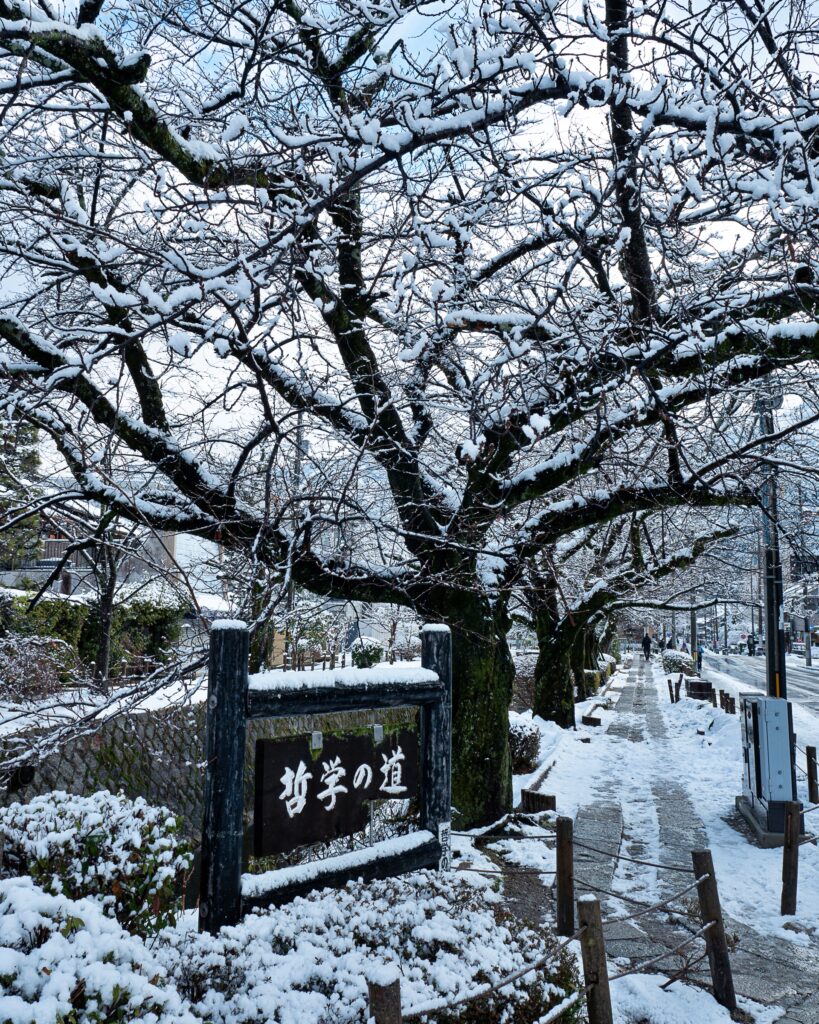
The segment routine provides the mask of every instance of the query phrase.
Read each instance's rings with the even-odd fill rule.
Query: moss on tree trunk
[[[449,592],[424,611],[427,621],[441,621],[451,626],[453,645],[453,800],[455,821],[463,828],[490,823],[509,811],[512,804],[511,765],[508,738],[508,710],[511,699],[514,667],[503,630],[495,620],[488,605],[478,597],[460,592]]]
[[[545,719],[554,722],[563,727],[573,727],[575,723],[573,674],[570,655],[573,636],[571,632],[557,624],[554,617],[546,610],[535,616],[535,622],[538,645],[538,655],[534,676],[534,713]]]

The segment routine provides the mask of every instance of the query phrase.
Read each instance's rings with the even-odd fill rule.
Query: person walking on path
[[[704,645],[700,642],[697,647],[697,670],[698,674],[701,673],[704,650]]]
[[[651,639],[648,634],[645,634],[642,640],[642,645],[646,662],[648,662],[650,658],[651,648]]]

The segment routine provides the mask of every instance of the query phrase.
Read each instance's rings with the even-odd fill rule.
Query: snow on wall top
[[[443,632],[450,633],[450,626],[443,624],[437,624],[433,623],[423,625],[422,632]]]
[[[272,670],[249,676],[249,689],[257,691],[282,690],[304,690],[322,688],[362,687],[372,689],[400,684],[419,685],[437,681],[437,674],[430,670],[414,666],[399,667],[395,665],[380,664],[370,668],[343,668],[299,671],[295,670]]]
[[[241,891],[244,898],[262,896],[276,889],[284,888],[293,883],[315,882],[320,885],[321,878],[328,870],[339,871],[351,871],[385,858],[399,855],[421,847],[436,838],[430,831],[420,830],[409,834],[384,840],[369,847],[325,859],[255,874],[243,874],[241,880]]]
[[[247,629],[247,625],[243,620],[235,619],[218,619],[212,623],[211,630],[227,629]]]

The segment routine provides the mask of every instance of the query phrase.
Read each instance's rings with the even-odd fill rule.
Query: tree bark
[[[553,721],[562,727],[575,727],[574,684],[570,654],[573,636],[566,630],[560,628],[553,615],[545,609],[534,617],[538,646],[538,658],[536,663],[534,685],[534,713],[549,721]]]
[[[454,818],[459,827],[472,827],[491,823],[508,812],[512,804],[511,767],[508,737],[508,710],[511,699],[514,667],[502,624],[497,622],[489,605],[477,596],[460,590],[442,592],[431,606],[425,607],[421,612],[428,622],[439,621],[451,626],[453,645],[453,749],[452,754]]]

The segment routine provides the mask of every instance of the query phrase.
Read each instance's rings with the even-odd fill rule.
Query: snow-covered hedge
[[[369,637],[359,637],[351,644],[351,659],[354,666],[358,668],[368,668],[381,661],[384,653],[383,646],[374,639]]]
[[[509,741],[513,774],[529,774],[537,769],[541,740],[540,733],[537,727],[532,722],[531,714],[520,714],[510,710],[509,715]]]
[[[669,674],[678,673],[682,673],[686,675],[694,675],[693,663],[690,655],[684,652],[672,649],[667,649],[662,652],[662,663],[664,672]]]
[[[27,804],[15,803],[0,809],[0,833],[5,839],[5,862],[20,875],[28,875],[48,892],[73,898],[94,897],[106,911],[132,932],[146,934],[159,930],[175,920],[175,890],[182,874],[190,868],[192,859],[179,834],[178,823],[167,809],[150,806],[143,798],[132,800],[103,791],[84,797],[58,791],[34,798]]]
[[[124,1024],[139,1021],[149,1024],[200,1024],[168,978],[159,950],[150,949],[141,938],[129,934],[93,899],[72,900],[67,895],[45,891],[29,877],[0,880],[0,1020],[5,1024]]]
[[[565,951],[555,954],[551,963],[501,990],[447,1012],[439,1006],[517,970],[557,946],[554,937],[544,930],[524,927],[506,917],[500,896],[459,876],[422,873],[363,885],[351,882],[343,891],[324,890],[275,910],[248,916],[240,925],[211,936],[169,927],[147,942],[124,931],[93,902],[46,893],[29,879],[0,880],[0,1021],[87,1024],[138,1020],[153,1024],[256,1024],[262,1020],[286,1024],[365,1024],[367,1017],[367,978],[387,968],[400,971],[404,1007],[429,1007],[428,1022],[459,1024],[530,1024],[578,986],[575,962]],[[576,1019],[569,1013],[560,1020],[568,1024]]]

